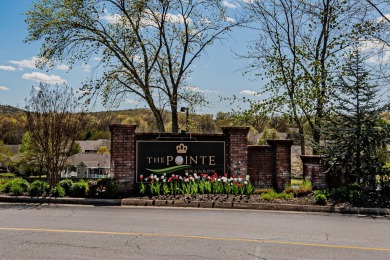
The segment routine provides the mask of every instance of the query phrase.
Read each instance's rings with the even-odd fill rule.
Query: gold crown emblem
[[[187,152],[188,147],[186,146],[182,143],[180,145],[176,146],[177,153],[182,154]]]

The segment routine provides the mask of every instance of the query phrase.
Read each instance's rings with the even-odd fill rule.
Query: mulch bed
[[[257,194],[251,195],[236,195],[214,194],[204,194],[182,195],[167,195],[132,197],[132,199],[160,200],[170,200],[190,202],[191,201],[229,202],[250,203],[277,204],[309,205],[315,205],[315,201],[314,194],[312,193],[304,197],[297,197],[290,199],[281,199],[265,200],[261,199],[261,195]],[[358,205],[351,205],[351,203],[345,202],[335,202],[330,198],[327,205],[342,206],[352,206],[372,208],[390,208],[390,194],[384,193],[374,192],[368,193],[367,200]]]
[[[314,205],[315,203],[314,197],[303,197],[284,200],[282,199],[275,199],[270,201],[261,199],[261,195],[236,195],[214,194],[196,194],[192,195],[163,195],[153,196],[133,197],[132,199],[160,200],[170,200],[190,202],[191,201],[199,201],[230,202],[251,203],[284,204],[311,205]]]

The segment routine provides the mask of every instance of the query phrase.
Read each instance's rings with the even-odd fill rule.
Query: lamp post
[[[185,111],[186,115],[185,128],[186,133],[187,131],[188,133],[189,116],[189,108],[187,107],[181,107],[180,112],[184,113]]]

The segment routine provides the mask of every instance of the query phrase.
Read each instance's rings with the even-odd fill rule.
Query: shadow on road
[[[0,210],[16,209],[17,210],[39,210],[43,207],[48,206],[37,203],[0,203]]]

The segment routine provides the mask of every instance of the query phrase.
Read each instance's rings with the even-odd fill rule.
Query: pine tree
[[[322,151],[326,157],[326,161],[328,166],[328,171],[333,177],[337,176],[343,184],[357,183],[363,186],[374,183],[375,175],[379,173],[381,168],[379,161],[375,158],[375,154],[378,148],[383,146],[388,139],[388,127],[380,117],[381,112],[383,112],[384,108],[378,98],[378,86],[370,84],[369,72],[364,69],[364,59],[360,56],[358,51],[354,51],[349,58],[344,71],[333,94],[335,111],[328,119],[323,132],[325,141],[322,145]]]

